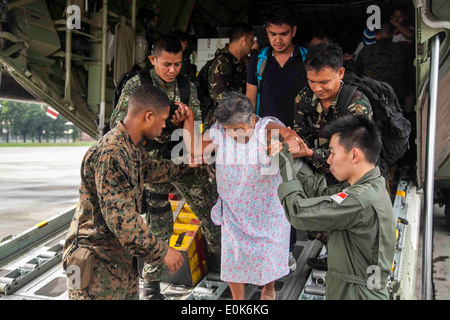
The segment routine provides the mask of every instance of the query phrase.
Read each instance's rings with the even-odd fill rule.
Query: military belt
[[[153,192],[149,190],[145,190],[144,193],[145,200],[146,199],[160,201],[168,201],[168,194],[162,194]]]

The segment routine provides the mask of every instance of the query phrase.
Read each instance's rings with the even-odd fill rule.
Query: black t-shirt
[[[287,126],[292,126],[294,111],[294,102],[297,95],[307,84],[306,72],[303,64],[303,60],[299,50],[296,46],[292,55],[282,68],[272,54],[272,47],[267,51],[268,61],[263,77],[260,104],[260,117],[273,116],[277,118]],[[258,59],[258,54],[254,54],[251,58],[249,62],[247,74],[247,83],[257,86],[256,70]]]

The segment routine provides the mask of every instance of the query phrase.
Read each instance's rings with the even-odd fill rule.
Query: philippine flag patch
[[[344,192],[340,192],[340,193],[335,194],[331,196],[331,200],[332,199],[339,204],[341,204],[348,196],[348,194]]]

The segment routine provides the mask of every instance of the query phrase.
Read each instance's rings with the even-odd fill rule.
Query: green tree
[[[23,141],[26,142],[27,137],[31,137],[34,143],[36,138],[40,144],[44,138],[48,142],[52,135],[55,143],[58,137],[66,137],[65,132],[67,129],[66,123],[69,121],[59,114],[56,120],[49,117],[46,114],[47,107],[42,105],[4,100],[0,102],[0,132],[2,132],[4,128],[7,133],[7,143],[11,134],[21,135]],[[80,131],[77,127],[72,126],[73,130],[71,134],[72,140],[75,141],[80,135]]]
[[[11,117],[10,112],[11,114],[10,109],[7,101],[4,101],[0,102],[0,132],[6,131],[6,142],[8,143],[10,139],[11,128],[12,122],[10,118]]]
[[[11,130],[12,129],[12,134],[21,135],[24,142],[26,142],[26,138],[30,131],[30,125],[29,127],[30,122],[26,115],[27,111],[27,104],[13,101],[8,101],[8,105],[10,112],[10,118],[12,122]]]

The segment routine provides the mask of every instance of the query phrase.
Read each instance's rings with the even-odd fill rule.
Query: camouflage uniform
[[[202,230],[207,244],[208,252],[220,253],[221,236],[220,227],[213,224],[210,215],[211,210],[217,200],[217,189],[215,183],[203,167],[192,168],[184,164],[176,165],[170,161],[172,166],[183,173],[179,178],[170,180],[170,183],[145,183],[143,214],[145,212],[152,233],[168,243],[173,231],[173,216],[168,195],[175,187],[181,194],[193,211],[202,222]],[[141,85],[140,76],[135,76],[128,81],[123,89],[116,108],[111,115],[111,128],[126,116],[129,97],[134,89]],[[180,101],[180,93],[177,82],[167,83],[160,79],[153,68],[149,70],[154,85],[166,93],[170,101]],[[153,268],[146,264],[143,273],[144,279],[150,282],[159,281],[165,266],[162,262]],[[155,141],[165,146],[170,145],[172,132],[178,128],[168,119],[161,135]],[[201,120],[201,114],[195,86],[190,82],[190,96],[188,105],[193,111],[196,120]],[[151,160],[164,162],[167,155],[162,154],[161,149],[154,149],[149,152]]]
[[[209,94],[216,105],[223,97],[223,93],[233,91],[245,94],[246,87],[247,65],[248,61],[244,59],[239,60],[230,53],[227,48],[222,48],[211,65],[208,71]],[[215,120],[212,114],[213,110],[208,115],[206,121],[211,125]]]
[[[379,40],[374,44],[363,48],[363,50],[359,53],[357,61],[355,63],[355,71],[376,80],[387,82],[392,87],[398,98],[402,102],[406,94],[406,85],[409,78],[407,76],[409,60],[408,56],[409,56],[408,50],[401,44],[392,42],[392,38],[384,38]]]
[[[212,99],[217,103],[222,97],[223,92],[228,91],[233,91],[245,94],[247,69],[245,59],[237,60],[226,48],[221,50],[210,67],[208,76],[209,90]]]
[[[316,168],[322,170],[325,174],[329,182],[336,182],[329,170],[329,166],[326,162],[329,155],[329,142],[324,134],[324,130],[327,124],[337,118],[345,114],[365,115],[372,120],[373,114],[369,99],[363,93],[358,90],[355,91],[350,104],[346,110],[337,110],[336,105],[343,86],[343,82],[341,82],[341,86],[336,97],[331,104],[327,112],[323,109],[319,99],[316,94],[312,94],[311,88],[306,87],[299,93],[295,99],[295,107],[294,120],[292,128],[305,142],[313,151],[313,155],[310,161]]]
[[[79,202],[65,242],[62,261],[67,268],[71,263],[69,259],[78,248],[87,248],[94,256],[92,275],[88,285],[85,289],[68,288],[69,298],[74,299],[138,299],[138,275],[136,265],[136,258],[141,258],[147,263],[153,265],[161,262],[167,251],[167,244],[150,232],[149,228],[141,218],[142,198],[145,181],[165,181],[178,178],[182,172],[167,160],[162,163],[151,160],[143,146],[134,144],[123,123],[119,124],[88,150],[83,160],[81,168],[81,180]],[[90,270],[80,270],[82,274]]]

